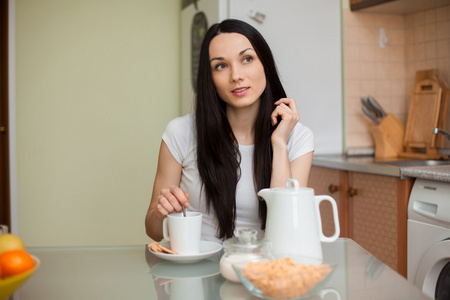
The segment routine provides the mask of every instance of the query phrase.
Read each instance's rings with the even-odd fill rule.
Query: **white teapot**
[[[286,188],[280,188],[262,189],[257,193],[266,201],[267,207],[267,214],[265,236],[272,244],[272,254],[277,258],[288,257],[301,263],[322,263],[323,260],[321,242],[333,242],[339,237],[340,231],[337,206],[335,200],[329,196],[321,195],[316,197],[312,188],[299,187],[298,181],[294,179],[288,179],[286,183]],[[330,237],[325,236],[322,231],[321,217],[319,208],[319,204],[324,200],[328,201],[332,204],[335,230],[334,234]]]

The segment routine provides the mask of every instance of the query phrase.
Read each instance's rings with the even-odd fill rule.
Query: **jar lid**
[[[239,235],[238,237],[234,237],[229,239],[224,242],[223,246],[225,253],[268,253],[270,249],[270,242],[266,239],[257,239],[257,230],[251,229],[242,229],[238,231]]]

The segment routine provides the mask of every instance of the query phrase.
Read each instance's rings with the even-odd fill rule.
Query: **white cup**
[[[319,291],[318,294],[320,298],[320,299],[324,299],[328,294],[334,294],[336,299],[336,300],[340,300],[341,298],[340,293],[336,290],[332,288],[327,288]],[[327,298],[329,298],[328,296]]]
[[[182,213],[169,214],[163,221],[163,235],[165,240],[170,241],[171,249],[179,254],[186,255],[194,255],[200,253],[200,240],[201,236],[202,214],[198,212],[186,212],[186,217],[184,217]]]
[[[165,291],[169,296],[170,300],[183,300],[187,299],[204,300],[204,289],[203,282],[202,278],[179,278],[181,279],[176,279],[168,284],[165,285]]]

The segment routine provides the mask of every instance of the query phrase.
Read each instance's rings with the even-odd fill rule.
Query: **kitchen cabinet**
[[[378,5],[389,2],[394,1],[396,0],[350,0],[350,9],[353,11],[361,9]]]
[[[361,10],[365,12],[387,14],[406,15],[422,11],[424,11],[440,7],[445,6],[449,4],[449,0],[432,1],[416,0],[350,0],[350,10],[355,12]]]
[[[348,237],[348,233],[347,212],[348,208],[347,204],[348,202],[344,193],[340,192],[346,190],[347,182],[347,176],[346,172],[330,168],[316,167],[313,166],[310,173],[308,186],[314,188],[315,194],[318,195],[330,195],[336,202],[338,208],[340,231],[340,237]],[[325,235],[330,236],[335,232],[334,227],[334,223],[331,204],[327,201],[323,201],[320,206],[320,209],[322,217],[322,228]]]
[[[335,199],[338,206],[341,231],[341,237],[348,237],[354,240],[372,254],[402,275],[406,277],[407,233],[407,208],[409,196],[414,179],[402,179],[398,177],[340,170],[323,167],[313,166],[310,173],[309,186],[314,188],[316,195],[323,194],[329,195]],[[331,208],[321,204],[322,224],[325,236],[334,232]]]

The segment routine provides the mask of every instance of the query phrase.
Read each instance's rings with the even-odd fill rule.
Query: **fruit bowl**
[[[274,260],[263,263],[235,264],[232,266],[240,280],[246,289],[255,296],[265,299],[303,299],[311,296],[320,289],[321,284],[331,273],[336,264],[321,264],[315,265],[295,264],[288,258],[283,259]]]
[[[34,263],[34,267],[30,270],[23,273],[5,278],[0,278],[0,300],[6,299],[10,296],[38,269],[40,264],[40,260],[36,257],[32,255],[31,255],[33,259]]]

